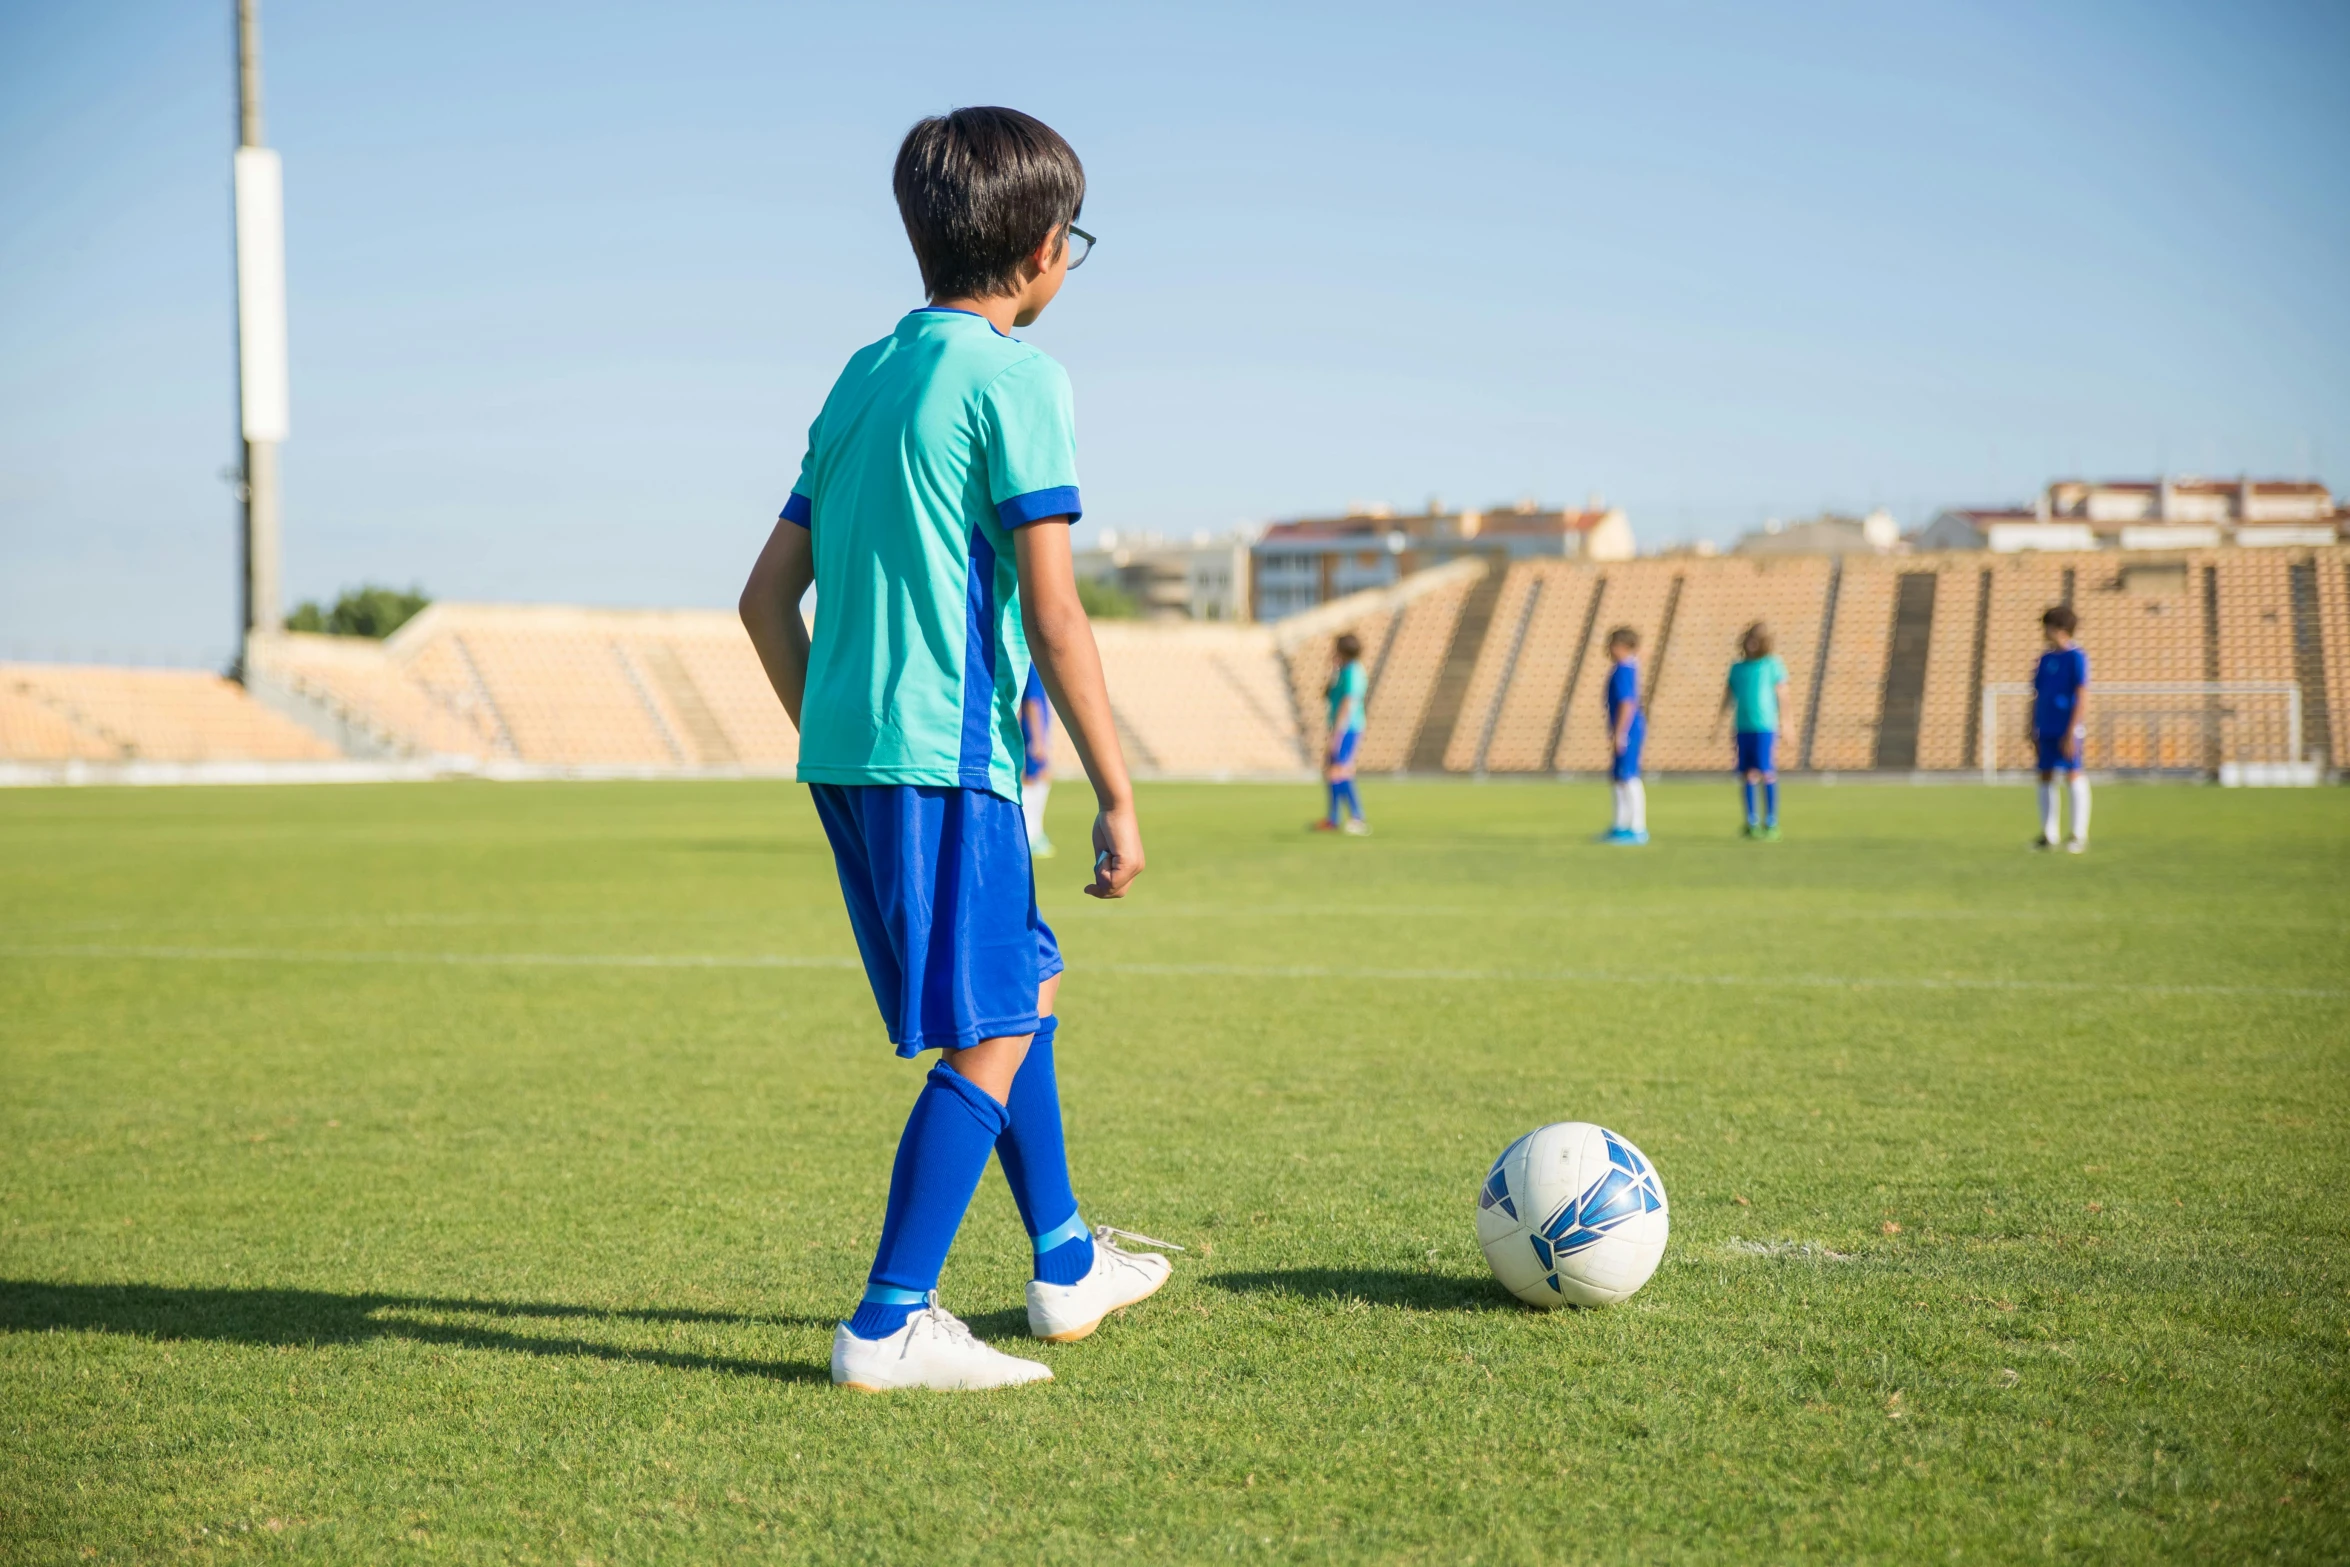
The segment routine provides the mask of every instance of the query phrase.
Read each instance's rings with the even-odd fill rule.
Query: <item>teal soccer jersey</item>
[[[1786,667],[1775,653],[1760,658],[1739,660],[1730,669],[1728,683],[1734,706],[1734,729],[1740,733],[1777,733],[1780,720],[1776,686],[1787,679]]]
[[[1352,698],[1351,709],[1343,715],[1345,731],[1360,731],[1365,725],[1365,697],[1367,690],[1367,677],[1359,661],[1349,661],[1341,667],[1327,689],[1328,726],[1335,731],[1339,729],[1342,718],[1341,710]]]
[[[854,354],[809,431],[807,454],[782,517],[811,530],[817,598],[796,775],[809,784],[963,786],[1018,800],[1023,744],[1016,705],[1031,664],[1021,622],[1012,530],[1042,519],[1080,515],[1071,391],[1058,363],[969,312],[928,307],[907,314],[890,336]]]

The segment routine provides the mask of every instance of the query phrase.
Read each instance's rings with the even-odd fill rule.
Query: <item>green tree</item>
[[[303,601],[285,619],[286,630],[384,639],[424,609],[431,602],[420,586],[404,591],[372,584],[343,591],[330,610],[322,610],[315,601]]]
[[[1139,615],[1140,607],[1136,599],[1110,581],[1080,577],[1077,583],[1080,602],[1088,617],[1094,619],[1134,619]]]

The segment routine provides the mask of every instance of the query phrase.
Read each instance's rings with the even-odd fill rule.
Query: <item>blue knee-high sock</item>
[[[1340,797],[1347,807],[1350,814],[1357,820],[1363,819],[1364,814],[1354,779],[1342,780],[1337,786]]]
[[[1765,825],[1776,826],[1778,813],[1778,784],[1776,780],[1766,780],[1763,787],[1765,806]]]
[[[1757,784],[1751,780],[1744,780],[1742,785],[1745,819],[1746,823],[1750,826],[1757,824]]]
[[[984,1091],[943,1064],[932,1069],[912,1109],[896,1154],[883,1228],[865,1297],[848,1323],[851,1332],[870,1339],[893,1334],[937,1285],[945,1258],[997,1140],[1008,1121],[1007,1111]]]
[[[1326,820],[1335,826],[1340,820],[1343,791],[1347,787],[1344,783],[1332,781],[1327,783],[1328,804]]]
[[[996,1153],[1035,1249],[1035,1278],[1048,1284],[1067,1285],[1081,1281],[1094,1264],[1094,1244],[1081,1219],[1068,1172],[1054,1053],[1057,1017],[1043,1018],[1011,1087],[1006,1128],[996,1141]]]

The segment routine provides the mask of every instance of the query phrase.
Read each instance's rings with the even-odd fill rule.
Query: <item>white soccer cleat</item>
[[[830,1370],[834,1384],[870,1393],[917,1388],[949,1391],[986,1389],[1052,1380],[1053,1372],[1044,1364],[1007,1355],[978,1340],[962,1322],[940,1307],[934,1291],[926,1307],[915,1312],[897,1332],[875,1341],[858,1337],[844,1323],[836,1330]]]
[[[1345,834],[1355,836],[1367,836],[1371,835],[1372,830],[1367,821],[1355,818],[1349,818],[1343,825],[1342,830]]]
[[[2072,854],[2079,854],[2085,852],[2086,846],[2086,839],[2074,838],[2065,843],[2065,851]]]
[[[1109,1313],[1131,1305],[1155,1293],[1171,1275],[1171,1262],[1162,1255],[1126,1251],[1111,1243],[1112,1236],[1121,1236],[1151,1246],[1180,1251],[1180,1246],[1104,1225],[1095,1227],[1095,1262],[1086,1277],[1073,1285],[1057,1285],[1031,1280],[1026,1296],[1031,1335],[1052,1342],[1072,1342],[1090,1336]]]

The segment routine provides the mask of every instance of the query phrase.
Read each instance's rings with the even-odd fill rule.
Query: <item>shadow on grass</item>
[[[399,1313],[434,1313],[511,1319],[582,1318],[643,1322],[831,1327],[831,1320],[792,1316],[760,1317],[686,1309],[612,1308],[387,1294],[340,1294],[313,1290],[176,1287],[136,1284],[66,1284],[0,1279],[0,1332],[74,1331],[107,1333],[159,1341],[209,1341],[270,1347],[351,1344],[378,1339],[402,1339],[424,1344],[722,1373],[789,1382],[829,1381],[829,1367],[799,1362],[758,1361],[688,1352],[629,1348],[578,1337],[545,1337],[489,1327],[422,1322]]]
[[[1376,1269],[1324,1268],[1221,1273],[1204,1277],[1203,1284],[1238,1294],[1284,1295],[1307,1300],[1335,1301],[1360,1300],[1370,1305],[1421,1311],[1490,1311],[1523,1309],[1492,1280],[1431,1273]]]

